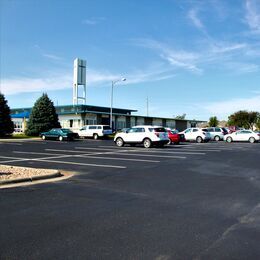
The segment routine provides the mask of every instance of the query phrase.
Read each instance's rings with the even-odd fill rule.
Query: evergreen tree
[[[219,122],[216,116],[212,116],[214,117],[210,117],[209,120],[209,125],[210,127],[214,127],[218,126]]]
[[[43,94],[35,103],[32,109],[25,133],[28,135],[33,136],[37,136],[42,132],[50,130],[52,128],[61,128],[60,124],[58,120],[58,116],[52,101],[51,101],[46,93],[43,93]]]
[[[5,99],[4,95],[0,93],[0,137],[4,137],[3,136],[12,134],[14,130],[14,125],[11,119],[10,114],[10,109],[8,105],[6,100]]]

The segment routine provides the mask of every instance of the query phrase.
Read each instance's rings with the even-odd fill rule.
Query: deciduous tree
[[[253,130],[253,126],[256,125],[260,117],[260,113],[255,111],[251,111],[249,112],[245,110],[241,110],[229,116],[228,124],[229,126],[234,125],[239,126],[237,127],[242,127]]]

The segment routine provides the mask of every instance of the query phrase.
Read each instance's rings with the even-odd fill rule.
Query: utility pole
[[[147,115],[148,118],[149,114],[149,100],[147,95],[146,103]]]

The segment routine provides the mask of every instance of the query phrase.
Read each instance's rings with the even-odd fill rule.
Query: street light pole
[[[126,78],[123,78],[119,80],[112,81],[111,88],[111,95],[110,110],[110,127],[112,130],[113,126],[113,93],[114,85],[118,82],[122,81],[126,81]]]

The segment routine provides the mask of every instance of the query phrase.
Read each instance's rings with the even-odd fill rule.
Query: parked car
[[[260,134],[254,132],[250,130],[241,130],[234,132],[230,134],[224,136],[224,140],[229,143],[233,142],[234,141],[247,141],[251,143],[258,142],[259,142],[260,138]]]
[[[211,138],[210,133],[206,131],[204,129],[204,131],[200,128],[189,128],[181,132],[180,133],[180,134],[184,134],[185,140],[188,141],[196,141],[198,143],[204,142],[208,142]]]
[[[120,147],[124,146],[124,144],[129,144],[133,146],[137,144],[143,144],[144,147],[147,148],[151,147],[153,145],[162,146],[168,143],[169,139],[167,134],[166,129],[160,126],[142,125],[138,126],[135,126],[131,128],[125,132],[120,132],[115,135],[114,140],[115,144]]]
[[[169,140],[169,144],[179,144],[180,142],[184,142],[185,140],[184,134],[180,134],[178,130],[174,130],[168,129],[167,130]]]
[[[208,127],[206,128],[209,133],[210,133],[211,139],[212,140],[218,141],[223,140],[224,136],[225,135],[223,130],[221,129],[223,128],[217,127]]]
[[[106,137],[111,134],[112,134],[112,130],[109,125],[85,125],[87,126],[83,126],[78,132],[78,135],[81,137],[93,137],[95,140],[101,137]]]
[[[228,134],[229,133],[227,128],[223,127],[221,127],[221,129],[224,135]]]
[[[64,128],[54,128],[49,131],[40,133],[40,137],[44,140],[49,139],[53,139],[61,141],[66,140],[72,140],[79,137],[77,133],[75,133],[68,129]]]

